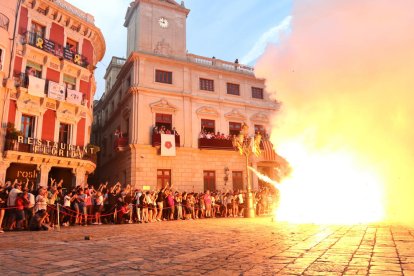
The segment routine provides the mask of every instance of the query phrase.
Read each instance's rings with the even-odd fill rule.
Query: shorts
[[[78,209],[81,214],[83,214],[87,215],[87,209],[86,205],[82,204],[78,204],[78,208],[80,209]]]
[[[22,220],[26,217],[25,216],[24,210],[15,210],[16,221],[17,220]]]
[[[103,209],[103,205],[95,205],[94,208],[95,213],[101,213]]]

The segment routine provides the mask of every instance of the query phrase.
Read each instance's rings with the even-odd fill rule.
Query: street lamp
[[[254,208],[252,190],[250,174],[249,165],[250,156],[253,152],[257,156],[259,156],[261,152],[260,151],[260,145],[261,137],[260,133],[255,135],[254,137],[249,137],[248,132],[249,127],[243,122],[242,128],[238,136],[234,136],[232,140],[233,147],[238,150],[240,154],[245,156],[245,162],[247,178],[247,187],[246,202],[246,206],[244,216],[247,218],[255,218],[255,212]]]

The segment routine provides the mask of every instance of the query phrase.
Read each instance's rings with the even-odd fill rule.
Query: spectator
[[[46,231],[50,229],[50,227],[45,222],[47,219],[48,213],[47,215],[46,209],[41,209],[33,216],[29,224],[29,230],[33,231],[37,231],[44,230]]]

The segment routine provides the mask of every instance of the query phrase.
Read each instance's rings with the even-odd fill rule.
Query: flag
[[[82,101],[83,97],[83,95],[82,93],[75,90],[67,89],[67,96],[66,100],[71,103],[80,105]]]
[[[40,97],[44,97],[45,95],[45,80],[43,79],[41,79],[31,75],[29,75],[29,80],[28,93],[32,95]]]
[[[273,148],[273,144],[268,140],[262,140],[263,144],[264,152],[263,150],[264,155],[264,159],[268,161],[276,161],[277,159],[277,155],[274,149]]]
[[[65,87],[62,85],[58,83],[51,81],[49,81],[48,88],[48,97],[51,98],[61,101],[63,101],[65,98]]]
[[[175,135],[169,134],[161,134],[161,156],[176,156]]]
[[[261,144],[261,136],[262,135],[258,134],[254,136],[255,137],[251,139],[252,152],[258,157],[261,155],[260,142]]]

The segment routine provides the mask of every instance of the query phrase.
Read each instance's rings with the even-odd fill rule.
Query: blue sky
[[[241,63],[253,65],[258,56],[262,53],[267,43],[277,43],[278,32],[289,27],[292,0],[187,0],[184,5],[191,10],[187,20],[187,46],[188,52],[199,55],[233,61],[238,58]],[[70,3],[95,17],[95,24],[101,29],[106,41],[106,51],[104,59],[97,65],[96,78],[98,84],[95,99],[99,99],[103,92],[104,86],[103,77],[107,66],[112,56],[125,57],[126,47],[126,30],[123,26],[125,12],[131,0],[104,0],[100,1],[84,0],[66,0]]]

